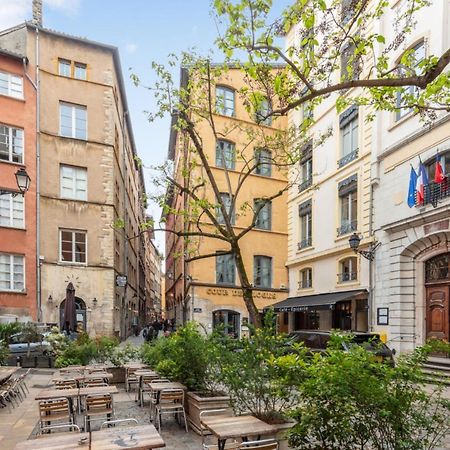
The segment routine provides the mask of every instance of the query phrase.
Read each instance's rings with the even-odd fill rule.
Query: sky
[[[119,47],[129,107],[138,154],[146,167],[162,164],[166,159],[170,127],[168,117],[149,124],[144,111],[154,111],[154,101],[151,93],[143,88],[135,87],[130,78],[130,73],[136,73],[143,83],[151,86],[156,79],[150,65],[153,60],[162,63],[167,62],[167,55],[171,53],[179,54],[194,47],[203,54],[213,47],[217,34],[215,23],[211,15],[210,0],[44,0],[43,21],[44,27]],[[31,0],[0,0],[0,30],[31,19]],[[152,191],[151,170],[144,169],[147,192]],[[160,250],[164,251],[164,233],[157,233],[156,242]],[[160,216],[160,211],[156,205],[150,205],[148,211],[157,220]],[[292,0],[273,0],[278,11]],[[180,68],[174,68],[174,72],[177,76]],[[222,61],[218,53],[217,58]]]

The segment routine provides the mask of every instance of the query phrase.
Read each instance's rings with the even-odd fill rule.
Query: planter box
[[[214,396],[208,396],[200,392],[187,392],[186,399],[186,407],[188,415],[188,420],[191,427],[197,434],[201,434],[200,413],[205,410],[218,409],[229,409],[231,414],[230,400],[229,396],[222,395]]]
[[[106,370],[114,375],[110,381],[111,384],[114,384],[125,383],[125,367],[117,366],[113,366],[115,367],[110,367]]]

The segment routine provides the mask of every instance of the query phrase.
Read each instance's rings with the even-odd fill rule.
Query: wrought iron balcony
[[[359,149],[357,149],[352,152],[344,156],[340,159],[338,161],[338,167],[340,168],[344,166],[358,157]]]
[[[337,236],[341,236],[355,231],[357,230],[357,221],[355,220],[353,221],[348,221],[342,222],[340,227],[338,228],[337,229]]]
[[[298,243],[298,250],[302,250],[303,249],[311,246],[312,244],[312,238],[311,236],[304,239],[299,242]]]
[[[357,272],[345,272],[337,274],[338,279],[338,283],[342,283],[346,282],[353,281],[357,280]]]
[[[312,280],[310,279],[305,279],[307,280],[302,280],[298,282],[298,289],[304,289],[311,288],[312,286]]]
[[[298,192],[301,192],[305,190],[311,186],[312,184],[312,177],[307,177],[303,182],[298,185]]]
[[[430,183],[424,186],[424,205],[429,204],[437,208],[438,202],[450,196],[450,175],[447,175],[444,181],[441,183],[430,182]],[[417,191],[416,193],[416,206],[424,206],[417,203]]]

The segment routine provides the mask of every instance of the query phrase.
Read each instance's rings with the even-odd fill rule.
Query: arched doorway
[[[87,330],[86,309],[86,305],[83,299],[75,296],[76,314],[77,330],[80,324],[84,332]],[[61,303],[59,308],[60,314],[60,329],[63,330],[64,320],[65,298]]]
[[[224,326],[225,332],[231,336],[236,338],[240,338],[240,315],[238,312],[231,310],[217,310],[213,312],[213,327],[215,328],[221,325]]]
[[[450,309],[449,305],[450,289],[450,252],[437,255],[425,261],[425,277],[426,299],[426,339],[432,338],[450,340]]]

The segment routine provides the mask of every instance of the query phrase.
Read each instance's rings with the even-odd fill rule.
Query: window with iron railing
[[[300,232],[300,240],[298,244],[298,249],[300,250],[312,246],[312,202],[313,201],[309,200],[299,205]]]
[[[306,269],[302,269],[299,273],[299,278],[298,289],[304,289],[311,288],[312,286],[312,269],[310,268],[304,268]]]
[[[338,283],[343,283],[357,280],[357,257],[350,257],[340,261],[339,266],[340,271],[337,275],[338,279]]]
[[[356,175],[353,175],[339,183],[338,190],[340,205],[340,225],[337,229],[337,235],[340,236],[353,232],[357,230],[357,211],[358,207],[357,192],[357,179]]]

